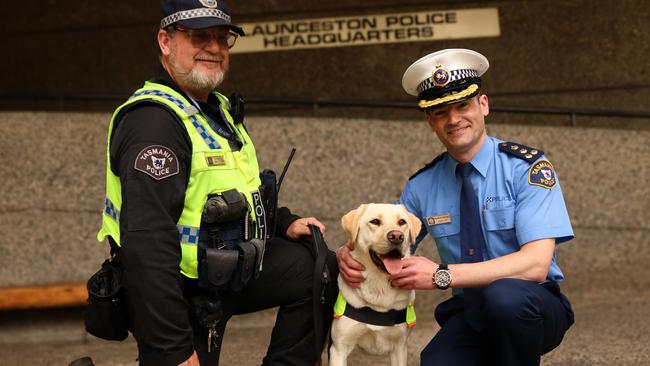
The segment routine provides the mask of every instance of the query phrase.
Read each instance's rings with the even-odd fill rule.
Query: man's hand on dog
[[[300,218],[292,222],[287,229],[286,234],[287,237],[293,240],[298,240],[302,236],[311,236],[311,232],[308,225],[314,225],[318,227],[323,235],[325,234],[325,225],[320,222],[319,220],[313,217],[306,218]]]
[[[359,288],[364,279],[363,272],[365,268],[362,264],[354,259],[350,254],[350,248],[346,245],[344,245],[337,250],[336,255],[339,268],[339,273],[348,285],[353,288]]]
[[[397,274],[390,276],[391,284],[398,287],[409,289],[434,289],[435,287],[432,280],[432,276],[438,267],[438,264],[422,256],[413,256],[402,260],[402,270]]]

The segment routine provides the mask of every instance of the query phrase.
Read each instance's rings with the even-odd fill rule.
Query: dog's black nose
[[[401,245],[402,244],[404,240],[404,236],[402,232],[397,230],[392,230],[394,231],[391,231],[387,234],[387,238],[391,244],[397,245]]]

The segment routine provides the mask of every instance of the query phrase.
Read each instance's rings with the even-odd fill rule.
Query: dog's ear
[[[411,213],[402,205],[407,215],[409,223],[410,231],[410,240],[411,244],[415,243],[416,239],[420,232],[421,231],[422,223],[419,218]]]
[[[351,211],[344,215],[341,219],[341,224],[348,237],[348,241],[347,244],[351,251],[354,249],[354,245],[356,241],[359,229],[359,220],[363,213],[366,209],[368,205],[364,204],[355,209]]]

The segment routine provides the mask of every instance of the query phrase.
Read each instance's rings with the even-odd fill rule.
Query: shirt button
[[[473,248],[469,248],[471,249],[468,249],[468,255],[470,256],[474,256],[475,252]]]
[[[506,223],[505,219],[500,219],[499,221],[499,225],[500,227],[504,227],[505,225],[505,221]]]

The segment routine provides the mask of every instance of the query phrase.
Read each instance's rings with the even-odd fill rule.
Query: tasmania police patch
[[[179,170],[179,165],[178,160],[174,152],[170,149],[164,146],[158,145],[152,145],[145,148],[138,154],[133,168],[145,173],[155,179],[159,180],[178,174]]]
[[[540,160],[531,166],[529,170],[528,179],[529,184],[534,185],[540,186],[545,188],[552,189],[556,183],[556,179],[554,169],[551,163],[545,160]]]

